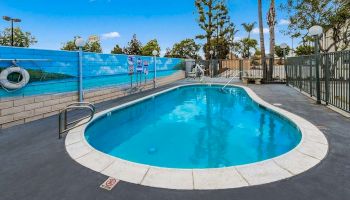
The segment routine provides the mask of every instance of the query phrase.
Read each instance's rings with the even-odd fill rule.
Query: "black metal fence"
[[[339,52],[336,52],[305,56],[287,58],[286,64],[287,78],[287,84],[295,87],[317,99],[320,104],[322,100],[325,104],[329,104],[345,111],[350,112],[350,51],[343,51]]]

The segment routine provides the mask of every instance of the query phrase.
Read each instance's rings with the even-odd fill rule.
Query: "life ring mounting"
[[[5,88],[8,89],[13,90],[20,89],[27,85],[30,79],[30,75],[29,75],[28,71],[23,68],[17,66],[13,66],[5,69],[0,73],[0,85]],[[22,77],[22,79],[18,82],[13,82],[9,80],[8,81],[8,76],[13,73],[19,73]]]

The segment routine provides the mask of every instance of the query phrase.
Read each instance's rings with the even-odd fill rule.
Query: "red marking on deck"
[[[117,183],[120,181],[114,178],[110,177],[104,182],[104,183],[100,185],[100,187],[109,191],[113,189],[117,184]]]

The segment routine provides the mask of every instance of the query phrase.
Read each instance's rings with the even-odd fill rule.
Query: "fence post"
[[[302,90],[303,86],[302,88],[303,85],[301,84],[303,84],[302,75],[302,65],[299,65],[298,68],[299,74],[298,72],[299,82],[299,88],[301,92]]]
[[[283,49],[284,61],[285,74],[286,82],[286,86],[290,85],[288,83],[288,73],[287,64],[286,53],[286,49],[285,48]]]
[[[316,70],[316,96],[317,100],[316,102],[317,104],[321,104],[321,98],[320,83],[320,79],[319,62],[319,49],[318,51],[319,45],[318,47],[319,41],[319,37],[317,36],[315,36],[315,56],[316,60],[315,64]]]
[[[330,88],[329,83],[330,74],[328,73],[330,73],[329,68],[330,67],[329,64],[329,55],[323,55],[326,57],[324,69],[325,71],[325,87],[326,97],[325,99],[327,106],[329,102],[329,92]]]
[[[313,84],[312,69],[312,56],[309,56],[310,60],[309,58],[309,76],[310,82],[309,84],[311,85],[309,87],[310,93],[311,98],[313,95],[313,90],[312,86],[313,88]]]
[[[239,60],[239,79],[242,80],[243,66],[243,60]]]

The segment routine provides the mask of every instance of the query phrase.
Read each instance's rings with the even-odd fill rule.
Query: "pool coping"
[[[230,86],[243,88],[252,99],[257,103],[285,117],[294,123],[299,129],[302,135],[301,141],[295,148],[288,152],[279,156],[266,160],[248,164],[222,168],[200,169],[180,169],[157,167],[132,162],[109,155],[99,151],[92,147],[86,140],[84,135],[87,124],[72,130],[68,132],[65,142],[66,149],[71,158],[82,165],[92,170],[117,179],[128,182],[141,185],[160,188],[190,190],[207,190],[237,188],[263,184],[283,180],[304,172],[317,165],[328,154],[328,141],[322,132],[314,125],[301,117],[265,102],[248,87],[232,84]],[[158,92],[101,112],[96,114],[93,121],[109,112],[123,108],[160,94],[185,86],[198,85],[222,85],[224,84],[183,84]]]

